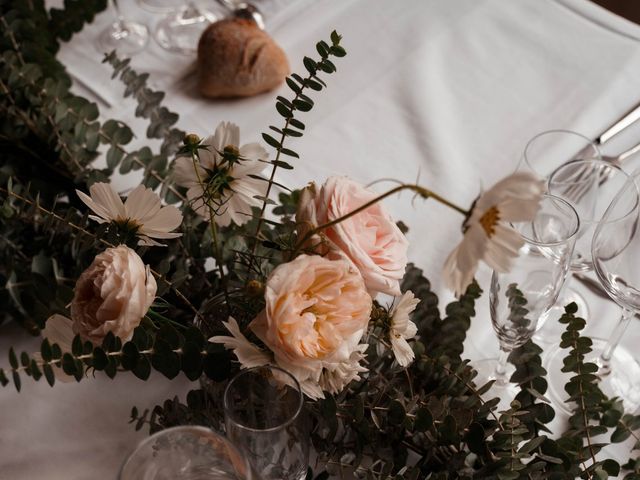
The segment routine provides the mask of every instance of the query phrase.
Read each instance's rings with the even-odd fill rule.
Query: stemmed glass
[[[303,396],[297,381],[291,374],[277,367],[265,366],[243,370],[230,381],[224,393],[224,408],[226,431],[230,440],[244,451],[253,467],[256,476],[264,480],[300,480],[305,478],[308,466],[309,450],[309,427],[303,411]]]
[[[608,206],[629,179],[629,175],[618,167],[598,159],[574,160],[557,168],[549,177],[548,186],[549,192],[568,201],[576,210],[580,219],[580,227],[570,269],[575,272],[587,272],[593,269],[591,247],[594,231]],[[549,355],[545,366],[549,372],[550,386],[549,391],[550,397],[563,407],[565,376],[561,372],[565,352],[556,344]],[[593,339],[595,351],[603,351],[607,342],[600,339]],[[628,358],[629,354],[619,349],[619,358]],[[556,324],[546,329],[547,338]],[[558,342],[561,336],[559,332],[552,336]]]
[[[238,480],[249,480],[253,478],[248,460],[228,441],[208,428],[197,426],[178,426],[161,431],[144,440],[130,455],[122,466],[118,480],[197,480],[201,479]]]
[[[183,2],[176,0],[138,0],[139,4],[147,10],[155,12],[163,12],[167,14],[157,25],[154,33],[154,37],[160,46],[169,51],[186,54],[194,54],[197,50],[199,39],[203,31],[212,23],[222,18],[225,13],[221,7],[213,7],[214,1],[210,0],[205,7],[203,1],[194,0]]]
[[[474,366],[478,371],[478,383],[483,384],[490,380],[495,380],[493,388],[503,390],[501,397],[505,401],[515,386],[509,383],[507,359],[511,352],[528,341],[536,330],[539,320],[556,302],[567,275],[579,227],[579,218],[573,207],[563,199],[547,194],[542,197],[539,211],[533,221],[513,224],[514,228],[520,233],[524,243],[509,273],[493,272],[490,290],[490,310],[493,327],[498,337],[500,348],[500,358],[475,362]]]
[[[535,136],[527,143],[518,169],[531,171],[543,179],[548,179],[550,174],[559,167],[573,160],[584,159],[601,159],[601,153],[593,141],[579,133],[563,129],[556,129],[543,132]],[[558,305],[549,312],[542,321],[546,324],[548,319],[560,316],[565,305],[573,302],[578,305],[579,314],[584,318],[588,317],[588,308],[586,300],[576,291],[568,286],[570,282],[566,282],[564,290],[560,294]],[[548,337],[555,340],[556,336],[542,330],[538,335],[543,342]]]
[[[101,52],[106,53],[115,50],[122,55],[132,55],[142,50],[148,42],[149,35],[148,28],[143,24],[127,20],[123,16],[118,4],[118,0],[112,0],[117,17],[116,21],[100,33],[97,39],[97,46]]]
[[[618,361],[613,353],[618,351],[618,345],[633,316],[640,312],[640,270],[637,265],[640,254],[640,232],[638,231],[640,218],[640,199],[637,182],[639,177],[636,173],[627,182],[608,208],[595,231],[592,243],[592,255],[594,268],[600,281],[609,295],[622,309],[622,315],[607,345],[599,359],[601,367],[597,374],[601,377],[600,385],[604,392],[621,398],[627,410],[634,411],[640,406],[640,365],[630,354]]]

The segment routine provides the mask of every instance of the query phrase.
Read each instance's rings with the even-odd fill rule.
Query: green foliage
[[[498,398],[491,398],[492,383],[477,386],[475,369],[463,357],[464,343],[482,291],[476,282],[441,312],[438,299],[421,270],[409,264],[401,290],[411,290],[421,301],[413,315],[419,333],[410,342],[416,360],[406,368],[400,367],[387,343],[391,310],[376,302],[368,338],[367,373],[337,394],[306,404],[313,420],[312,440],[322,467],[318,480],[350,472],[359,478],[489,478],[493,479],[600,478],[617,475],[622,467],[627,479],[640,479],[640,464],[636,458],[640,445],[640,417],[625,413],[619,400],[606,398],[597,386],[596,366],[585,360],[592,343],[580,334],[584,324],[570,305],[561,321],[568,326],[561,343],[568,351],[563,370],[573,374],[566,388],[575,407],[568,429],[554,441],[548,427],[555,414],[545,396],[547,384],[538,346],[530,341],[513,351],[508,359],[517,367],[511,379],[520,389],[507,411],[497,412]],[[162,140],[157,152],[146,146],[132,152],[126,149],[133,137],[132,129],[117,119],[98,121],[98,106],[69,92],[71,80],[55,57],[59,41],[68,39],[105,6],[105,0],[65,1],[65,9],[45,11],[43,0],[24,2],[1,0],[0,33],[0,143],[4,151],[0,173],[0,277],[3,318],[14,318],[36,335],[51,313],[66,314],[75,280],[103,248],[125,241],[110,225],[92,224],[74,192],[96,181],[107,181],[114,171],[144,170],[144,184],[159,191],[168,203],[184,200],[184,190],[171,184],[170,161],[177,152],[197,158],[200,141],[175,127],[179,117],[162,105],[164,94],[148,87],[148,74],[132,71],[128,60],[109,53],[104,60],[125,86],[125,96],[135,99],[135,115],[148,120],[147,137]],[[232,314],[243,327],[264,308],[264,284],[272,269],[300,253],[294,216],[301,193],[273,181],[278,168],[291,169],[300,154],[285,146],[286,139],[303,137],[306,126],[299,118],[316,106],[309,93],[327,88],[322,76],[337,71],[333,60],[346,56],[339,34],[332,32],[329,40],[316,43],[317,58],[304,57],[305,75],[293,74],[285,80],[293,95],[277,97],[275,107],[284,123],[261,136],[275,151],[269,178],[252,177],[267,183],[266,193],[247,224],[217,229],[183,204],[182,238],[167,241],[164,249],[135,248],[158,280],[158,299],[128,342],[110,334],[97,346],[76,335],[68,352],[44,339],[37,355],[8,350],[8,367],[0,369],[0,384],[20,390],[26,375],[54,386],[57,376],[65,375],[79,381],[99,371],[110,377],[126,371],[145,381],[154,369],[170,379],[182,374],[192,381],[202,379],[203,389],[189,391],[185,403],[174,397],[148,411],[131,410],[131,420],[137,430],[147,426],[151,432],[179,424],[203,424],[222,429],[221,393],[227,381],[238,369],[227,350],[206,340],[210,335],[226,333],[221,323]],[[633,440],[631,459],[621,466],[612,460],[595,458],[604,445],[593,440],[599,434],[611,434],[611,443]],[[527,330],[530,324],[522,293],[513,284],[507,292],[513,323]],[[92,162],[103,153],[108,167],[95,170]],[[229,165],[243,160],[226,151],[220,153]],[[273,186],[282,187],[277,203],[271,196]],[[216,188],[224,189],[228,179],[219,178]],[[265,219],[267,206],[273,206],[273,215]],[[205,268],[213,257],[217,268]]]

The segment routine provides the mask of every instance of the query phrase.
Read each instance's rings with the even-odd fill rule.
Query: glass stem
[[[510,353],[509,351],[505,350],[501,347],[500,352],[496,366],[494,370],[495,384],[501,386],[506,386],[509,382],[509,378],[507,374],[507,360]]]
[[[112,0],[114,7],[116,15],[117,21],[121,28],[123,27],[124,19],[118,4],[118,0]]]
[[[623,307],[620,319],[608,341],[602,353],[599,358],[600,369],[598,371],[598,375],[603,376],[607,376],[611,371],[611,367],[610,362],[614,352],[622,338],[629,324],[631,319],[634,315],[634,312]]]

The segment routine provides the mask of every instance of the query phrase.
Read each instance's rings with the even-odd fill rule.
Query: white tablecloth
[[[298,187],[310,180],[323,181],[328,175],[345,174],[366,183],[382,177],[419,182],[466,206],[480,190],[515,168],[527,139],[549,128],[568,128],[594,137],[640,99],[640,28],[584,0],[409,0],[392,2],[381,0],[276,0],[266,5],[268,29],[288,54],[293,71],[303,71],[302,57],[315,54],[315,41],[326,39],[333,28],[343,34],[348,56],[335,62],[339,72],[327,78],[328,89],[314,96],[317,106],[305,116],[306,136],[290,143],[302,156],[292,173],[283,172],[279,181]],[[158,375],[146,384],[122,374],[114,382],[99,374],[97,378],[50,388],[44,383],[25,382],[21,395],[9,388],[0,390],[0,480],[115,478],[119,463],[145,433],[137,433],[127,423],[130,407],[147,408],[197,386],[182,378],[170,383]],[[243,140],[256,141],[269,124],[279,125],[280,119],[274,108],[274,97],[287,89],[240,101],[209,101],[196,97],[188,72],[194,59],[166,52],[153,42],[132,61],[137,70],[150,72],[153,86],[167,91],[166,105],[181,114],[181,129],[207,136],[222,119],[239,123]],[[407,194],[385,201],[392,214],[409,225],[410,257],[431,277],[444,302],[453,298],[441,289],[438,279],[442,261],[459,238],[460,216],[434,203],[415,201]],[[134,104],[121,99],[122,86],[108,79],[109,68],[100,64],[101,56],[92,46],[94,36],[113,19],[113,11],[107,11],[61,49],[60,57],[74,76],[100,93],[113,107],[101,107],[103,118],[117,118],[138,127],[138,137],[144,137],[144,123],[133,119]],[[486,296],[482,300],[465,347],[470,359],[494,356],[498,346],[489,322]],[[593,305],[589,332],[606,336],[618,314],[615,305],[588,296]],[[26,338],[15,326],[0,325],[0,353],[13,344],[28,351],[37,348],[39,340]],[[127,17],[142,19],[152,26],[161,18],[120,0]],[[630,345],[640,340],[639,321],[624,341]],[[615,147],[620,149],[640,136],[626,133]],[[116,180],[123,189],[136,185],[136,176]],[[487,289],[488,271],[480,270],[479,279]]]

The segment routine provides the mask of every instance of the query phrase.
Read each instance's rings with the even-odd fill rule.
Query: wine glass
[[[146,46],[148,42],[149,34],[147,26],[143,24],[125,19],[122,14],[117,0],[112,0],[116,14],[116,21],[100,33],[97,39],[97,47],[101,52],[106,53],[116,50],[120,55],[129,56],[139,52]]]
[[[490,310],[493,327],[499,340],[500,352],[499,358],[476,362],[474,366],[478,372],[478,383],[483,384],[490,380],[495,380],[493,391],[497,388],[502,399],[506,401],[515,394],[515,386],[509,383],[507,359],[511,352],[528,341],[536,330],[539,320],[555,304],[567,276],[580,223],[578,216],[573,207],[561,198],[547,194],[542,197],[539,211],[531,222],[516,223],[512,225],[525,241],[509,273],[493,272],[490,290]]]
[[[550,193],[565,199],[575,208],[580,219],[580,227],[570,268],[574,272],[588,272],[593,270],[591,247],[594,231],[605,211],[630,177],[626,172],[611,163],[596,159],[585,159],[572,161],[557,168],[549,177],[548,188]],[[563,388],[569,376],[562,374],[563,358],[566,352],[557,345],[565,328],[557,322],[546,322],[537,334],[542,337],[554,339],[554,346],[550,349],[544,366],[549,373],[549,396],[566,413],[570,413],[565,403],[566,395]],[[606,340],[593,338],[594,350],[601,351],[605,348]],[[620,356],[629,357],[628,353],[620,350]]]
[[[606,394],[620,397],[628,411],[635,411],[640,405],[640,366],[636,358],[629,354],[617,357],[618,345],[634,315],[640,312],[640,271],[637,266],[640,255],[640,232],[638,231],[640,218],[640,198],[637,183],[639,176],[636,172],[627,182],[607,209],[601,221],[595,229],[592,244],[592,254],[594,269],[601,283],[609,295],[622,309],[622,315],[599,359],[600,367],[598,374],[601,388]]]
[[[540,133],[532,138],[525,147],[518,169],[530,171],[543,179],[548,179],[550,174],[554,172],[557,168],[573,160],[584,159],[596,159],[601,160],[601,153],[593,141],[579,133],[564,129],[555,129]],[[579,313],[585,319],[589,317],[589,312],[587,303],[583,296],[569,286],[570,281],[566,281],[564,289],[559,296],[558,305],[551,309],[542,321],[543,325],[550,323],[551,319],[557,320],[564,311],[564,306],[572,302],[577,304]],[[552,333],[541,330],[536,336],[536,340],[546,342],[548,338],[556,339],[558,337]]]
[[[205,29],[212,23],[223,18],[224,13],[221,9],[213,7],[213,1],[205,7],[200,5],[194,1],[189,1],[179,9],[174,10],[162,19],[157,25],[154,34],[156,40],[160,46],[169,51],[186,54],[196,54],[199,39]]]
[[[203,480],[208,479],[231,480],[249,480],[253,478],[248,460],[228,440],[207,428],[198,426],[178,426],[161,431],[147,438],[129,455],[122,467],[118,479],[123,480]]]
[[[271,365],[243,370],[230,381],[224,393],[224,409],[226,430],[229,438],[244,451],[253,467],[256,476],[264,480],[300,480],[305,478],[308,466],[309,450],[309,430],[306,418],[303,414],[303,396],[297,381],[290,373]]]

